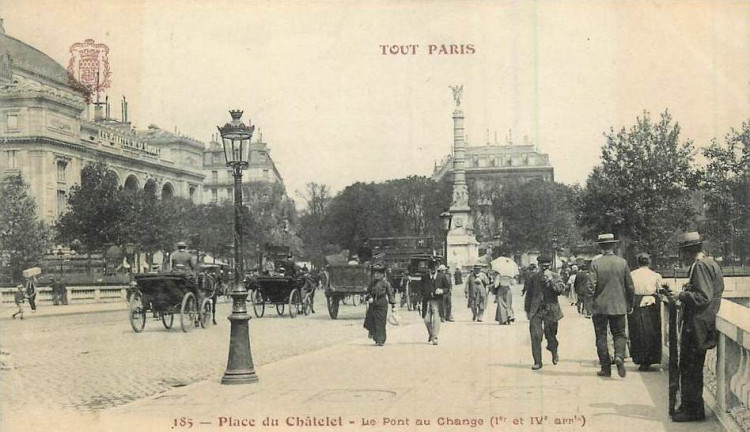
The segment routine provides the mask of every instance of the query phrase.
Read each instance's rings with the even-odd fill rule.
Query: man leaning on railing
[[[684,234],[679,245],[681,259],[687,264],[691,264],[687,282],[680,293],[674,293],[666,287],[664,291],[670,303],[680,302],[682,307],[682,324],[679,363],[680,406],[672,416],[672,421],[677,422],[701,421],[705,419],[703,393],[703,369],[707,350],[715,348],[718,342],[718,332],[716,328],[716,316],[718,312],[724,288],[723,276],[720,266],[711,258],[705,255],[702,249],[703,240],[697,231]]]

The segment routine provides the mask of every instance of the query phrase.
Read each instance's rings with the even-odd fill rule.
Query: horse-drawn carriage
[[[143,274],[135,276],[136,285],[129,302],[129,319],[134,332],[139,333],[144,329],[147,316],[150,314],[154,320],[161,320],[166,329],[171,329],[174,321],[174,315],[179,314],[181,330],[187,332],[197,326],[204,328],[208,327],[214,321],[215,303],[215,284],[203,274],[196,277],[192,277],[182,273],[169,273]]]
[[[329,315],[332,319],[336,319],[338,315],[340,303],[347,299],[351,299],[354,304],[354,298],[358,299],[365,295],[371,279],[371,273],[368,265],[360,265],[336,264],[338,265],[328,265],[329,281],[325,291]]]
[[[259,276],[248,280],[248,287],[252,292],[250,296],[255,316],[259,318],[264,316],[266,304],[275,306],[278,315],[283,315],[287,306],[290,317],[295,318],[300,312],[308,316],[313,308],[315,284],[307,275],[290,276],[281,275]]]

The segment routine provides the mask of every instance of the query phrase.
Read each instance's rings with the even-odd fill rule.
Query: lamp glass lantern
[[[443,231],[447,232],[450,231],[451,227],[452,219],[452,215],[449,211],[445,211],[440,214],[440,218],[442,223]]]
[[[244,168],[248,166],[250,159],[250,145],[255,126],[253,125],[247,126],[240,120],[244,111],[238,110],[231,110],[230,113],[232,120],[223,126],[218,127],[222,142],[226,162],[228,166]]]

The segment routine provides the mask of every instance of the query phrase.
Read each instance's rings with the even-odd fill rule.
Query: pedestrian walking
[[[567,281],[567,287],[568,297],[570,301],[570,306],[575,306],[577,303],[577,296],[576,292],[574,288],[575,282],[576,277],[577,279],[577,274],[579,270],[578,266],[574,264],[570,268],[570,275]]]
[[[591,297],[592,317],[594,326],[597,351],[601,368],[597,375],[604,377],[610,377],[612,360],[607,343],[607,334],[608,328],[612,335],[614,346],[614,360],[620,377],[625,377],[626,373],[624,362],[627,342],[626,331],[626,314],[632,313],[634,292],[633,281],[626,261],[613,253],[618,242],[611,233],[598,235],[597,243],[602,251],[602,256],[593,261],[591,265],[591,284],[587,295]]]
[[[24,313],[23,304],[26,298],[25,289],[23,284],[19,284],[16,286],[16,290],[14,294],[14,301],[18,311],[11,315],[14,320],[19,314],[22,321],[24,318]]]
[[[639,268],[631,272],[634,286],[634,304],[633,313],[627,317],[630,343],[630,353],[634,363],[639,365],[638,371],[649,371],[650,365],[660,363],[662,359],[661,315],[658,292],[662,284],[662,276],[648,268],[651,262],[649,254],[641,253],[636,257]]]
[[[428,343],[438,346],[438,338],[443,317],[441,317],[440,311],[445,293],[450,288],[450,281],[445,273],[446,267],[441,264],[435,273],[431,272],[422,276],[422,316],[428,332]]]
[[[672,421],[677,422],[701,421],[705,419],[703,395],[703,369],[707,350],[715,348],[718,342],[718,333],[716,327],[716,316],[719,310],[724,286],[722,270],[718,264],[704,253],[702,248],[703,240],[698,232],[684,233],[679,244],[681,258],[685,264],[690,264],[688,283],[683,286],[683,290],[676,295],[669,290],[665,290],[670,302],[679,301],[682,305],[682,325],[680,345],[679,369],[681,404],[672,417]]]
[[[385,266],[380,263],[376,263],[371,266],[372,272],[372,279],[368,287],[366,296],[368,305],[364,323],[364,328],[368,330],[370,336],[375,342],[376,346],[383,346],[386,340],[386,324],[389,303],[393,312],[395,309],[395,298],[393,290],[390,284],[385,278]]]
[[[559,360],[558,350],[560,345],[557,336],[559,320],[564,317],[557,297],[565,292],[565,286],[560,275],[550,270],[551,257],[542,254],[537,260],[540,268],[538,272],[531,274],[525,285],[526,294],[525,299],[525,310],[529,323],[529,327],[534,364],[531,370],[540,370],[543,366],[541,347],[542,336],[546,339],[547,343],[546,349],[551,352],[553,364],[557,364]]]
[[[515,321],[513,308],[512,307],[512,295],[511,286],[513,278],[506,276],[497,275],[493,287],[493,292],[495,295],[495,302],[497,305],[495,319],[500,325],[508,325]]]
[[[32,276],[28,278],[27,277],[25,286],[26,298],[28,299],[29,303],[32,313],[35,313],[37,308],[35,303],[37,292],[37,281],[35,276]]]
[[[482,322],[482,319],[486,304],[486,297],[488,282],[485,275],[481,271],[481,266],[475,265],[472,270],[472,272],[467,278],[465,286],[465,296],[468,300],[468,306],[472,312],[472,321]]]
[[[463,282],[462,277],[462,273],[460,269],[460,268],[457,267],[454,273],[454,279],[455,285],[461,285]]]
[[[57,306],[61,303],[60,299],[59,286],[57,282],[57,279],[53,277],[51,280],[52,281],[51,286],[51,290],[53,306]]]
[[[442,286],[440,288],[444,289],[445,291],[443,295],[443,308],[444,316],[445,320],[449,322],[453,322],[454,318],[452,314],[452,293],[451,274],[447,266],[444,271],[442,271],[444,282],[442,282]],[[442,265],[438,267],[439,273],[442,266]]]
[[[526,292],[527,281],[530,280],[531,276],[537,271],[537,267],[536,264],[532,263],[525,269],[523,280],[524,279],[523,285],[525,286],[522,289],[521,295],[524,296]]]
[[[591,281],[589,269],[590,269],[591,260],[585,260],[580,266],[576,276],[573,289],[575,290],[577,299],[576,304],[577,310],[579,314],[583,314],[587,318],[591,318],[591,308],[589,303],[587,300],[587,294]]]

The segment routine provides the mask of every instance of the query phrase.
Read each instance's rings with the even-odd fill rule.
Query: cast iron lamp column
[[[252,124],[249,128],[240,119],[244,111],[236,110],[230,110],[232,121],[218,128],[221,136],[227,165],[233,168],[234,186],[235,220],[235,275],[234,279],[235,287],[231,294],[233,300],[232,313],[228,318],[231,323],[230,344],[227,367],[222,378],[222,384],[246,384],[258,382],[252,359],[249,336],[249,317],[246,305],[248,294],[244,284],[241,213],[242,215],[242,170],[248,166],[251,137],[255,128]]]
[[[443,226],[444,238],[443,251],[444,263],[447,267],[448,263],[448,248],[447,239],[450,229],[451,229],[452,215],[449,211],[444,211],[439,216],[442,222]]]

